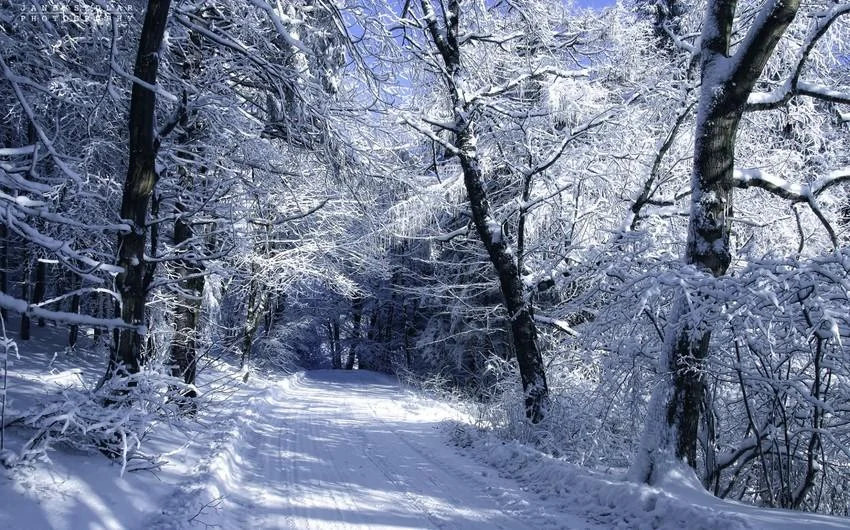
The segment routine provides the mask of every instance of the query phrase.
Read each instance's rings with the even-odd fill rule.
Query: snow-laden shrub
[[[178,421],[184,410],[185,394],[189,388],[180,380],[146,368],[139,373],[127,376],[107,378],[96,388],[66,388],[51,396],[47,396],[36,405],[24,411],[12,422],[12,426],[26,430],[27,439],[18,451],[7,450],[3,463],[8,466],[21,464],[48,457],[49,452],[62,445],[88,451],[99,451],[120,463],[123,471],[156,466],[156,458],[140,452],[146,433],[159,424]]]
[[[710,299],[723,311],[718,315],[710,365],[707,370],[707,407],[712,411],[704,433],[706,484],[718,495],[738,498],[765,505],[847,515],[850,502],[850,406],[850,351],[846,345],[850,334],[850,253],[845,251],[798,262],[784,259],[761,260],[733,277],[717,283]]]
[[[492,432],[503,439],[517,441],[547,453],[594,469],[627,468],[633,447],[635,433],[641,430],[641,414],[629,416],[625,413],[626,407],[623,399],[611,399],[604,395],[607,387],[593,374],[588,373],[594,366],[590,363],[568,367],[563,357],[551,356],[547,358],[549,370],[547,374],[550,394],[550,403],[545,417],[539,424],[531,424],[526,417],[521,383],[517,369],[511,362],[496,358],[491,359],[487,367],[488,376],[494,381],[487,389],[488,399],[467,400],[464,404],[473,416],[478,427]],[[628,423],[631,429],[624,427]]]
[[[421,375],[412,370],[408,370],[400,369],[395,374],[403,385],[413,387],[431,397],[450,403],[459,408],[469,408],[470,402],[462,391],[453,384],[453,380],[448,370],[442,372],[438,371],[427,375]]]
[[[592,308],[595,316],[579,328],[581,335],[554,352],[548,373],[554,402],[566,404],[549,417],[560,429],[554,440],[569,459],[619,467],[628,464],[642,429],[646,402],[659,374],[656,360],[662,344],[672,299],[683,296],[688,309],[682,317],[711,331],[710,355],[702,372],[706,387],[700,431],[700,475],[705,486],[717,495],[764,505],[846,515],[850,500],[850,407],[850,356],[846,345],[850,332],[850,252],[844,251],[808,258],[765,258],[742,264],[728,275],[715,279],[677,261],[646,262],[632,258],[602,269],[593,286],[583,297],[571,301],[564,315],[579,308]]]
[[[846,515],[850,501],[850,355],[847,345],[850,329],[850,250],[808,258],[765,258],[741,264],[726,277],[711,278],[676,259],[632,252],[603,256],[584,272],[577,267],[571,271],[571,298],[547,313],[569,323],[581,311],[590,316],[575,324],[578,337],[541,327],[542,340],[548,345],[545,355],[551,402],[549,413],[540,425],[529,425],[522,407],[521,387],[514,363],[493,356],[487,361],[486,382],[470,402],[479,424],[504,439],[516,440],[592,469],[628,468],[643,432],[647,401],[660,376],[657,363],[674,297],[685,296],[688,309],[683,317],[712,330],[709,358],[703,372],[706,388],[700,438],[698,474],[711,493],[756,504]]]
[[[287,373],[295,372],[299,368],[298,357],[298,353],[285,338],[273,335],[271,336],[264,336],[256,340],[252,349],[252,360],[259,368],[277,370]]]

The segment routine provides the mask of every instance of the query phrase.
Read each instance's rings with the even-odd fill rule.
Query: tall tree
[[[496,272],[506,310],[509,316],[513,344],[523,386],[526,416],[534,423],[542,421],[548,406],[548,389],[541,350],[537,342],[537,331],[532,304],[526,295],[517,256],[500,224],[492,216],[486,186],[486,175],[479,160],[476,145],[476,126],[473,110],[475,103],[467,97],[463,80],[464,73],[461,61],[461,40],[460,27],[462,12],[459,0],[448,0],[440,3],[442,16],[438,16],[431,0],[420,1],[424,27],[442,63],[443,81],[452,115],[452,124],[448,127],[454,134],[454,144],[446,144],[451,154],[459,160],[476,231],[487,251],[490,261]]]
[[[732,261],[731,230],[733,188],[759,184],[756,179],[743,180],[735,176],[735,153],[737,133],[744,113],[750,107],[768,104],[769,97],[751,98],[754,89],[779,42],[800,9],[800,0],[772,0],[760,7],[743,39],[733,44],[737,0],[710,0],[707,5],[700,39],[694,53],[698,55],[701,71],[701,83],[695,133],[688,235],[684,258],[686,263],[714,278],[725,275]],[[634,479],[654,483],[679,461],[696,468],[699,423],[705,395],[704,368],[710,345],[712,330],[707,320],[689,314],[686,295],[682,292],[673,306],[659,364],[665,378],[653,394],[643,440],[632,470]],[[780,99],[786,101],[796,94],[837,99],[829,90],[811,89],[811,84],[799,82],[799,76],[808,53],[834,20],[848,11],[848,5],[834,7],[819,17],[803,46],[799,62]],[[771,191],[771,182],[764,182],[762,187]],[[696,298],[706,296],[697,292]]]
[[[163,131],[157,131],[155,119],[156,111],[156,87],[161,49],[169,14],[170,0],[148,0],[134,68],[135,81],[133,85],[130,106],[129,133],[129,165],[126,179],[124,183],[120,214],[128,223],[130,228],[118,236],[118,264],[123,270],[116,276],[116,286],[121,298],[120,311],[122,320],[132,327],[128,329],[116,329],[106,376],[135,373],[140,369],[146,322],[145,308],[152,271],[145,257],[147,233],[147,220],[151,196],[160,176],[156,161]]]

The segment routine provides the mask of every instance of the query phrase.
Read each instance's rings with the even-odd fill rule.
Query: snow
[[[548,512],[568,511],[608,529],[699,529],[714,530],[720,528],[725,530],[748,529],[791,530],[818,529],[850,529],[850,519],[776,509],[764,509],[715,498],[700,487],[691,473],[683,474],[674,469],[661,479],[658,487],[651,487],[621,480],[608,474],[591,473],[579,467],[545,455],[516,442],[504,442],[491,435],[458,425],[451,434],[454,442],[474,459],[497,468],[500,475],[513,477],[525,490],[539,495],[538,506]],[[576,528],[566,524],[561,528]]]
[[[0,148],[0,156],[5,157],[30,155],[35,152],[35,145],[27,145],[29,146],[15,147],[8,147]]]
[[[198,386],[205,401],[197,418],[178,429],[158,429],[146,442],[147,451],[166,454],[167,462],[157,471],[120,474],[119,467],[98,454],[60,448],[50,454],[50,461],[4,471],[0,476],[0,529],[188,529],[192,528],[389,529],[407,528],[476,529],[726,528],[827,529],[850,528],[849,520],[787,511],[760,509],[716,499],[683,477],[670,473],[657,488],[639,485],[610,474],[593,473],[514,442],[505,442],[472,426],[470,418],[456,408],[403,387],[392,377],[365,371],[322,370],[283,375],[254,373],[245,384],[241,372],[223,363],[205,368]],[[52,339],[23,343],[21,358],[10,358],[9,416],[59,389],[73,386],[99,374],[103,364],[97,356],[83,352],[54,352],[65,330],[47,328]],[[13,427],[6,432],[10,449],[22,435]]]
[[[491,240],[494,244],[498,244],[503,242],[501,225],[488,215],[485,220],[486,224],[487,231],[489,232]]]

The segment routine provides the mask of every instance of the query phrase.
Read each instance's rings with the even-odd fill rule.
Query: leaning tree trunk
[[[476,230],[488,253],[490,260],[496,271],[504,303],[509,317],[514,350],[518,363],[525,398],[524,402],[526,415],[534,423],[541,421],[548,406],[548,389],[542,356],[537,341],[537,332],[532,305],[527,301],[517,259],[498,223],[491,217],[489,202],[484,186],[485,178],[477,157],[474,133],[475,124],[470,119],[471,113],[459,87],[461,76],[459,29],[460,6],[458,0],[449,0],[442,31],[438,26],[436,14],[429,0],[421,0],[428,30],[445,66],[445,78],[451,98],[456,139],[456,154],[460,161]]]
[[[542,356],[537,343],[537,331],[533,316],[533,308],[526,298],[517,260],[510,248],[500,227],[489,214],[489,204],[483,184],[483,176],[474,153],[474,142],[470,127],[464,127],[458,135],[458,145],[465,183],[477,232],[485,247],[497,274],[505,306],[509,316],[514,350],[518,363],[525,397],[526,416],[535,424],[543,419],[548,400],[548,389]]]
[[[146,238],[146,221],[151,196],[159,176],[156,167],[156,158],[159,140],[155,130],[155,117],[156,95],[148,86],[156,84],[159,61],[159,54],[167,22],[170,0],[149,0],[141,33],[133,75],[146,84],[134,83],[131,96],[129,127],[130,136],[128,173],[124,185],[120,214],[131,228],[118,237],[118,264],[123,270],[116,278],[116,287],[121,299],[120,311],[122,319],[130,328],[116,330],[115,339],[110,355],[107,377],[138,372],[140,368],[144,328],[146,324],[145,311],[149,268],[144,258]]]
[[[794,17],[799,6],[799,0],[767,3],[733,56],[729,52],[736,4],[727,0],[711,0],[707,8],[701,44],[701,74],[700,103],[695,131],[694,162],[691,183],[691,206],[685,262],[714,277],[724,276],[731,262],[730,227],[734,181],[734,166],[736,133],[750,94],[781,36]],[[631,471],[633,479],[654,484],[663,477],[667,470],[681,462],[696,469],[699,424],[705,392],[704,372],[711,336],[711,322],[702,321],[695,324],[687,312],[684,293],[679,293],[672,309],[658,369],[665,375],[653,394],[642,441]],[[708,298],[697,293],[695,299],[711,306]]]

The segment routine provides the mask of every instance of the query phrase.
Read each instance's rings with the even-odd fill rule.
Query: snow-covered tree
[[[797,194],[795,188],[764,177],[761,172],[734,171],[737,133],[745,111],[780,105],[794,96],[808,96],[835,101],[847,101],[841,93],[800,78],[811,52],[833,23],[850,10],[850,4],[810,6],[802,14],[799,2],[769,2],[750,11],[739,10],[736,2],[714,0],[707,3],[700,38],[693,46],[693,54],[698,58],[701,70],[701,82],[695,130],[689,225],[685,261],[709,277],[704,281],[724,275],[732,262],[731,231],[733,191],[735,187],[759,186],[792,200],[804,200],[818,213],[817,197],[821,191],[839,180],[842,174],[825,175],[826,180],[802,186]],[[671,311],[660,361],[662,369],[668,374],[654,393],[641,450],[633,467],[634,477],[651,482],[659,480],[677,459],[696,467],[700,411],[704,405],[705,391],[703,367],[710,352],[712,319],[690,309],[690,297],[703,298],[697,285],[696,292],[679,295]],[[778,88],[768,94],[756,90],[768,63],[799,13],[804,30],[790,34],[803,38],[797,42],[798,55]]]

